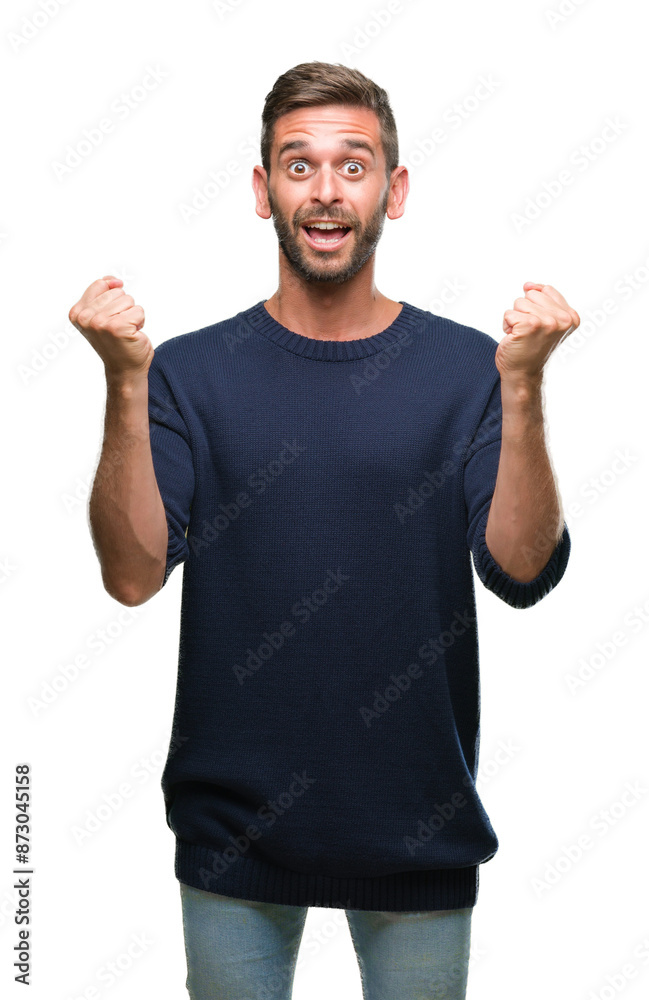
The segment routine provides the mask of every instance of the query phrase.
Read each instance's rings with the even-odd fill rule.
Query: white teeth
[[[305,229],[312,229],[314,228],[324,230],[341,229],[339,228],[348,229],[350,228],[336,223],[314,223],[305,225]],[[332,245],[341,241],[344,237],[344,236],[332,240],[324,238],[316,238],[310,235],[310,239],[314,242]]]

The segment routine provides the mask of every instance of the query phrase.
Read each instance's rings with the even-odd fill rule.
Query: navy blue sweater
[[[286,329],[268,313],[263,300],[227,320],[168,339],[156,349],[149,375],[149,425],[155,474],[166,513],[169,537],[165,584],[173,568],[184,562],[177,689],[171,741],[162,781],[168,825],[176,837],[175,877],[191,886],[234,897],[296,905],[394,911],[452,909],[476,904],[479,865],[494,857],[499,843],[476,790],[480,719],[478,640],[472,564],[483,585],[514,608],[527,608],[546,596],[563,576],[571,549],[567,527],[543,571],[531,582],[518,582],[498,567],[485,543],[485,528],[498,469],[502,420],[496,341],[485,333],[403,302],[400,314],[384,331],[363,339],[323,342]]]

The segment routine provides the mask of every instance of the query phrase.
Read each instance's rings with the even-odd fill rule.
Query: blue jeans
[[[186,985],[191,1000],[290,1000],[299,948],[308,907],[240,900],[189,886],[180,882],[187,971]],[[345,910],[360,970],[364,1000],[464,1000],[467,986],[472,908],[415,912]]]

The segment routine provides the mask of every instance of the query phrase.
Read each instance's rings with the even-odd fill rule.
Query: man
[[[499,843],[476,791],[479,738],[478,645],[471,557],[482,583],[514,608],[528,608],[548,594],[564,575],[571,545],[544,439],[542,387],[544,365],[560,341],[579,325],[579,316],[553,287],[530,282],[504,318],[502,340],[379,293],[374,283],[375,252],[386,220],[402,217],[409,188],[387,93],[355,69],[318,62],[297,65],[277,80],[262,112],[262,163],[252,174],[258,216],[273,219],[279,242],[279,283],[275,294],[231,318],[153,346],[143,332],[144,312],[111,275],[92,283],[70,312],[70,319],[103,358],[107,379],[106,435],[90,501],[91,527],[107,592],[129,607],[149,600],[184,561],[178,683],[171,745],[162,780],[168,824],[175,836],[191,997],[289,997],[307,906],[345,908],[367,997],[464,997],[479,865],[494,857]]]

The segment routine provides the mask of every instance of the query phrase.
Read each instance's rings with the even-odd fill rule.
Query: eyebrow
[[[374,148],[370,143],[364,140],[347,138],[340,141],[340,145],[343,149],[350,150],[363,150],[369,153],[372,159],[376,161],[376,156]],[[278,161],[286,153],[290,151],[295,151],[308,150],[312,148],[310,143],[306,140],[296,139],[282,144],[278,152]]]

